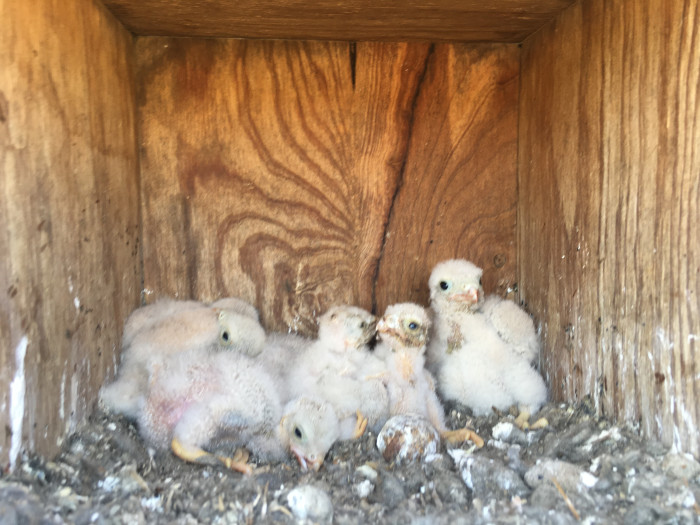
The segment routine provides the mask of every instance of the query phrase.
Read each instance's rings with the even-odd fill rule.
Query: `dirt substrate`
[[[548,428],[524,433],[513,426],[510,413],[471,418],[466,408],[448,405],[448,425],[454,429],[469,424],[487,441],[483,449],[473,450],[468,443],[430,457],[425,461],[401,466],[386,462],[376,447],[376,435],[369,433],[355,442],[336,443],[319,472],[303,473],[291,458],[285,463],[257,466],[253,475],[247,477],[222,467],[185,464],[168,453],[148,451],[131,422],[99,411],[67,441],[60,455],[51,462],[38,457],[24,458],[11,475],[0,478],[0,524],[29,523],[177,523],[181,524],[288,523],[308,522],[359,523],[463,523],[564,524],[581,522],[592,524],[700,523],[700,464],[685,455],[675,454],[657,442],[643,441],[634,429],[615,426],[596,418],[589,405],[548,405],[538,414],[549,419]]]

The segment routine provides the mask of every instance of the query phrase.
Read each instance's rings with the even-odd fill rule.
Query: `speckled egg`
[[[377,437],[377,447],[387,462],[393,462],[399,465],[422,460],[429,456],[438,452],[440,441],[440,436],[437,430],[423,417],[411,414],[402,414],[393,417],[388,420]]]

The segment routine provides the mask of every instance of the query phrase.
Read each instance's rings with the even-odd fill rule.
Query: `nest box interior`
[[[235,294],[256,304],[266,328],[314,333],[316,316],[335,303],[347,302],[380,312],[392,302],[428,302],[427,278],[434,263],[452,257],[468,258],[484,268],[486,290],[523,303],[542,333],[540,366],[553,399],[573,401],[590,395],[600,413],[640,425],[644,432],[698,456],[700,209],[700,8],[697,1],[541,0],[371,2],[78,0],[69,7],[51,0],[1,3],[0,45],[0,274],[4,283],[0,309],[0,455],[4,464],[23,447],[50,455],[93,407],[98,389],[118,368],[122,322],[136,306],[163,296],[209,300]]]

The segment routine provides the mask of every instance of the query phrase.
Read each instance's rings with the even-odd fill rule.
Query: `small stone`
[[[526,482],[530,487],[535,488],[543,483],[554,479],[566,491],[579,491],[584,489],[593,487],[597,482],[597,478],[590,473],[575,465],[564,461],[549,459],[545,459],[540,461],[526,472],[524,477]]]
[[[626,525],[652,525],[664,521],[669,516],[655,505],[647,503],[640,504],[636,504],[625,514],[623,523]]]
[[[308,520],[321,523],[328,523],[332,522],[333,516],[333,504],[328,494],[324,491],[311,485],[302,485],[289,492],[287,496],[287,503],[294,516],[299,520]]]
[[[437,472],[433,478],[435,490],[443,504],[453,504],[463,508],[467,507],[469,500],[467,487],[457,474],[452,471]]]
[[[371,501],[383,505],[389,509],[393,509],[406,500],[406,494],[402,482],[395,476],[389,472],[383,471],[380,476],[375,490],[370,497]]]
[[[364,464],[356,469],[355,472],[369,480],[374,481],[377,479],[378,475],[377,471],[374,468],[367,464]]]
[[[141,506],[146,509],[153,512],[162,512],[162,499],[157,496],[147,498],[141,498]]]
[[[507,421],[501,421],[492,428],[492,438],[511,444],[516,443],[522,445],[528,445],[528,436],[511,422]]]
[[[17,484],[4,482],[0,480],[0,523],[3,524],[25,523],[30,524],[37,524],[42,522],[41,502],[37,496],[29,491],[27,488]]]
[[[372,493],[374,489],[374,485],[368,478],[363,481],[354,485],[353,486],[353,493],[357,496],[362,499],[366,498]]]
[[[693,508],[696,504],[696,500],[694,494],[690,488],[686,486],[681,486],[678,490],[669,495],[666,502],[666,505],[674,507]]]
[[[513,496],[524,496],[530,492],[526,485],[518,474],[504,465],[500,460],[474,455],[465,455],[457,461],[459,471],[464,482],[472,491],[475,497],[485,499],[495,494]]]
[[[693,479],[700,474],[700,464],[693,457],[688,454],[682,454],[674,452],[669,452],[664,458],[662,464],[663,471],[668,475],[678,479],[684,479],[688,480]]]

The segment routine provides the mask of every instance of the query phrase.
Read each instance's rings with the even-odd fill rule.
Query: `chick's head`
[[[248,356],[253,357],[257,356],[262,351],[266,336],[263,328],[257,320],[247,315],[238,313],[228,309],[218,309],[218,316],[217,316],[219,331],[218,344],[222,347],[226,349],[234,350]]]
[[[377,325],[377,331],[380,339],[385,342],[395,351],[400,348],[424,350],[427,343],[428,333],[431,323],[426,311],[421,306],[411,303],[401,303],[387,307],[385,314]]]
[[[297,458],[302,470],[311,469],[317,471],[323,463],[326,454],[333,444],[340,436],[339,422],[335,412],[330,404],[320,399],[307,396],[303,396],[287,403],[279,427],[280,439],[287,449]]]
[[[329,348],[344,351],[348,349],[360,349],[372,339],[376,332],[376,317],[369,312],[361,308],[347,305],[332,307],[319,318],[319,331],[318,338],[329,344]]]
[[[484,292],[481,279],[483,270],[470,262],[462,259],[453,259],[439,263],[434,267],[429,280],[431,306],[437,312],[443,314],[454,311],[474,312],[480,309],[484,300]]]

